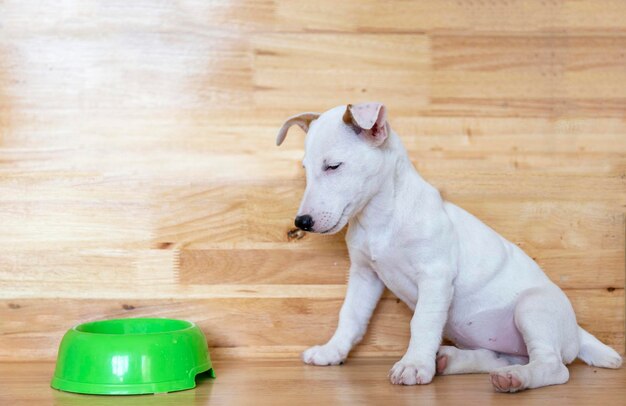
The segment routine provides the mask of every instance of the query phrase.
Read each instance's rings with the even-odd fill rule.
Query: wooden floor
[[[569,384],[527,391],[516,394],[502,394],[494,392],[486,375],[468,375],[436,377],[432,384],[418,387],[392,386],[386,379],[387,372],[395,359],[376,358],[353,360],[339,367],[316,367],[304,365],[296,360],[215,361],[217,380],[199,378],[197,389],[167,394],[121,397],[79,395],[61,392],[49,388],[49,382],[54,367],[54,363],[0,363],[0,405],[7,405],[129,405],[234,405],[285,404],[296,405],[315,404],[319,405],[356,404],[414,404],[418,402],[429,404],[455,404],[488,405],[506,401],[507,405],[544,405],[548,402],[572,405],[604,404],[613,406],[623,404],[626,397],[626,369],[610,370],[594,368],[578,363],[570,367],[571,377]]]

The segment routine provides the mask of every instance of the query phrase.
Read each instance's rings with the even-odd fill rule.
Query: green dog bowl
[[[87,394],[116,395],[128,395],[171,392],[194,388],[196,375],[207,371],[211,377],[215,377],[208,351],[206,339],[202,332],[194,323],[181,320],[153,318],[130,318],[91,322],[75,326],[64,335],[59,350],[55,372],[51,384],[53,388],[64,391]]]

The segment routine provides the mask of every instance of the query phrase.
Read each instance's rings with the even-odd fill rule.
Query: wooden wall
[[[287,116],[305,110],[319,111],[350,102],[379,99],[387,104],[392,125],[402,137],[418,170],[450,200],[464,207],[526,250],[566,292],[575,306],[581,324],[623,353],[626,184],[626,1],[567,0],[339,1],[334,0],[120,1],[0,1],[0,360],[53,359],[62,333],[77,322],[112,317],[151,316],[179,317],[200,323],[216,356],[295,356],[305,347],[325,341],[332,333],[344,293],[348,261],[342,235],[327,237],[292,232],[294,217],[304,185],[302,133],[295,129],[281,149],[274,146],[275,132]],[[385,295],[357,355],[401,355],[407,342],[410,312],[390,294]]]

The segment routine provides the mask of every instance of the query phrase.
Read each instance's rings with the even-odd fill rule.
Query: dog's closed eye
[[[339,162],[341,163],[339,163],[332,165],[325,165],[324,167],[324,171],[326,171],[335,170],[339,168],[343,163]]]

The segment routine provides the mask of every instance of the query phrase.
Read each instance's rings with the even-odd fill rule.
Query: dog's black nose
[[[310,231],[314,225],[314,221],[310,215],[303,215],[301,216],[297,216],[295,219],[295,226],[305,231]]]

